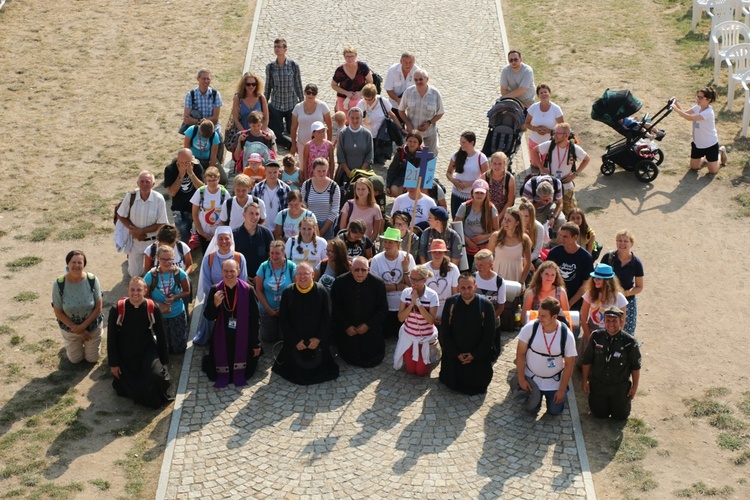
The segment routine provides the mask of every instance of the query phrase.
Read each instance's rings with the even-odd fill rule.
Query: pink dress
[[[313,175],[313,163],[315,159],[320,158],[329,159],[329,153],[333,146],[331,142],[325,139],[320,146],[316,145],[312,139],[308,144],[309,149],[308,154],[307,178],[311,178]],[[329,171],[329,177],[331,176]]]
[[[494,258],[494,270],[504,279],[520,282],[523,268],[523,245],[520,241],[517,245],[511,246],[496,246]]]

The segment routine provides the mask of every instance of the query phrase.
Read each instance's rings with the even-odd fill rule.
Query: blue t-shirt
[[[285,268],[278,270],[273,270],[270,261],[267,260],[261,264],[257,272],[256,276],[261,276],[263,279],[263,293],[270,307],[273,309],[280,308],[281,293],[285,288],[293,283],[293,277],[296,271],[296,264],[290,260],[286,260]],[[263,308],[262,302],[260,305]]]
[[[171,270],[167,273],[158,273],[158,279],[156,287],[150,292],[150,296],[155,302],[165,303],[166,300],[165,291],[171,295],[175,295],[183,292],[181,282],[188,277],[186,273],[183,269],[178,269],[179,275],[179,280],[175,280],[175,273]],[[173,318],[178,316],[183,313],[185,309],[185,305],[183,300],[177,300],[172,302],[171,310],[167,313],[163,313],[163,318]],[[150,270],[143,279],[150,288],[153,278],[153,274]]]
[[[219,134],[216,131],[210,141],[200,135],[200,133],[197,129],[198,125],[194,125],[185,130],[185,137],[192,138],[191,141],[190,148],[196,158],[202,160],[210,160],[211,148],[215,145],[220,144]]]

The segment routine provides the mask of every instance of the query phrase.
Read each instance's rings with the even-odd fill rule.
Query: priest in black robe
[[[167,366],[169,358],[161,311],[151,300],[144,298],[148,288],[142,277],[133,277],[128,286],[128,298],[121,299],[110,310],[108,320],[108,363],[114,377],[113,386],[118,396],[131,398],[138,404],[154,408],[159,408],[173,399],[167,394],[170,387],[170,378]]]
[[[353,259],[350,272],[343,274],[336,279],[331,290],[332,309],[336,312],[333,316],[333,333],[339,356],[352,366],[373,367],[381,363],[385,354],[385,342],[383,334],[383,325],[388,312],[387,294],[383,280],[369,273],[369,265],[367,259],[361,256]]]
[[[283,346],[272,370],[290,382],[301,385],[310,385],[336,379],[339,374],[339,368],[330,352],[331,330],[331,307],[328,293],[323,286],[313,281],[313,268],[306,262],[302,262],[296,267],[295,283],[287,287],[282,293],[279,315],[283,337]]]
[[[476,278],[470,274],[464,274],[458,279],[459,293],[446,301],[443,312],[439,333],[439,340],[442,350],[441,368],[439,377],[440,381],[453,390],[469,395],[485,394],[493,376],[493,341],[495,333],[495,319],[493,304],[481,295],[476,294]]]
[[[261,350],[259,338],[259,311],[254,288],[238,278],[239,270],[237,262],[232,258],[222,263],[222,281],[211,287],[205,303],[204,315],[206,319],[215,322],[208,355],[204,356],[202,368],[210,380],[215,382],[214,387],[220,388],[225,387],[231,382],[237,387],[245,386],[256,370]]]

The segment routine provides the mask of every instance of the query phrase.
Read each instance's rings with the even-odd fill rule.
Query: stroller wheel
[[[647,183],[651,182],[659,175],[659,170],[657,166],[653,161],[649,160],[642,160],[636,164],[634,169],[636,177],[640,182]]]
[[[662,150],[660,149],[655,149],[653,152],[654,156],[655,155],[653,160],[656,166],[657,166],[661,165],[664,159],[664,154]]]
[[[605,161],[600,168],[601,173],[606,176],[610,176],[611,175],[615,172],[616,168],[616,164],[614,162],[610,161]]]

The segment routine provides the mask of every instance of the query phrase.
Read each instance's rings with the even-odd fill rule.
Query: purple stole
[[[237,300],[235,310],[237,325],[235,339],[235,354],[233,362],[233,382],[236,387],[248,385],[244,374],[247,364],[247,352],[249,337],[249,324],[248,320],[249,298],[248,285],[242,280],[238,279],[236,287]],[[229,366],[227,356],[227,341],[224,318],[226,311],[222,303],[216,322],[213,339],[214,343],[214,353],[217,377],[214,387],[223,388],[229,384]],[[225,289],[223,280],[217,284],[217,291]]]

